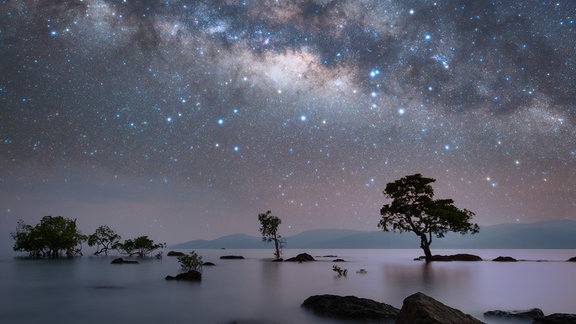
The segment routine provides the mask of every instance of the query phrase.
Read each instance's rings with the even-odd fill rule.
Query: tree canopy
[[[106,225],[101,225],[96,229],[94,233],[88,236],[88,240],[87,242],[90,247],[96,245],[96,250],[94,255],[98,255],[102,253],[107,255],[109,250],[112,249],[115,244],[118,243],[121,238],[116,232]]]
[[[262,235],[263,242],[275,242],[275,250],[274,255],[278,260],[281,256],[281,250],[283,243],[281,235],[278,232],[278,228],[281,223],[281,219],[271,214],[271,211],[266,211],[268,212],[258,214],[258,218],[261,226],[259,230]]]
[[[38,225],[33,226],[26,224],[21,220],[18,221],[16,232],[11,233],[12,238],[16,241],[13,247],[13,251],[19,251],[28,252],[30,256],[49,256],[53,257],[60,256],[64,253],[69,256],[76,255],[81,255],[81,243],[86,240],[86,236],[82,235],[77,228],[76,221],[60,216],[44,216]]]
[[[455,206],[453,199],[444,199],[434,200],[434,192],[431,184],[437,180],[430,178],[426,178],[419,174],[405,176],[398,180],[387,184],[384,193],[385,197],[392,200],[391,204],[386,204],[379,210],[382,217],[378,225],[383,231],[414,232],[421,240],[421,248],[425,251],[426,261],[432,261],[432,255],[430,251],[433,235],[440,238],[450,231],[463,234],[470,233],[474,234],[479,231],[478,225],[471,223],[474,213],[466,209],[460,209]]]
[[[139,257],[144,257],[156,250],[164,247],[166,245],[163,243],[156,243],[151,239],[146,236],[140,236],[133,239],[126,239],[123,244],[119,242],[114,244],[113,248],[118,250],[122,253],[127,254],[131,256],[135,255]]]

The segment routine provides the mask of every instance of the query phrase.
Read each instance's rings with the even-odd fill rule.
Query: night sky
[[[316,228],[378,229],[379,209],[386,201],[382,192],[387,183],[416,172],[435,179],[436,198],[454,198],[456,206],[474,211],[479,225],[576,218],[576,1],[296,1],[170,1],[100,0],[52,1],[0,1],[0,241],[7,240],[20,218],[34,225],[46,214],[77,218],[83,233],[91,233],[100,224],[108,224],[126,239],[139,234],[169,243],[211,238],[234,233],[258,234],[257,214],[270,210],[283,221],[279,231],[285,236]]]

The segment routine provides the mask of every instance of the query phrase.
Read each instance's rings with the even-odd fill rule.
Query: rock
[[[576,323],[576,314],[556,313],[537,318],[533,321],[533,323],[540,324],[565,324],[572,323],[572,324]]]
[[[299,254],[295,257],[290,258],[284,261],[291,262],[302,262],[315,261],[315,259],[310,255],[306,253],[303,253]]]
[[[133,260],[125,260],[122,258],[117,258],[112,261],[111,264],[137,264],[140,262]]]
[[[457,324],[482,323],[482,322],[469,315],[465,314],[459,310],[450,307],[422,293],[418,292],[404,299],[403,305],[398,315],[396,322],[398,324],[424,323],[435,324]]]
[[[398,309],[392,306],[369,299],[352,296],[322,295],[316,295],[308,298],[303,302],[302,306],[318,315],[345,320],[366,321],[393,322],[399,313]]]
[[[573,257],[567,260],[569,262],[576,262],[576,257]]]
[[[283,260],[283,258],[275,258],[277,259],[273,259],[272,262],[282,262]]]
[[[242,256],[231,255],[227,255],[225,256],[221,256],[220,259],[244,259],[244,257]]]
[[[347,262],[343,259],[339,258],[332,261],[333,262]]]
[[[453,255],[434,255],[433,257],[433,261],[482,261],[482,258],[478,256],[469,254],[457,254]]]
[[[181,252],[173,251],[169,251],[167,254],[167,256],[177,256],[175,257],[181,256],[185,256],[185,253]]]
[[[484,315],[485,318],[505,320],[509,320],[531,322],[536,318],[545,316],[542,310],[538,308],[532,308],[534,309],[515,311],[507,311],[497,310],[485,312]]]
[[[183,273],[176,275],[176,277],[170,276],[166,276],[165,279],[168,280],[189,281],[201,281],[202,275],[200,272],[193,270]]]
[[[496,258],[491,261],[500,262],[515,262],[519,261],[509,256],[500,256]]]
[[[202,265],[205,266],[215,266],[215,264],[211,262],[203,262]]]

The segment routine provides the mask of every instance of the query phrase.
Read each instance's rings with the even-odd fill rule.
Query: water
[[[202,283],[165,281],[164,276],[178,274],[179,266],[176,258],[148,259],[136,264],[113,265],[109,263],[114,257],[85,257],[59,260],[15,258],[7,257],[0,259],[0,322],[5,323],[191,323],[229,323],[233,321],[257,323],[331,323],[336,322],[318,317],[301,308],[301,304],[308,296],[320,294],[354,295],[380,301],[400,308],[405,297],[419,291],[483,320],[482,312],[498,309],[511,310],[539,307],[547,314],[558,312],[576,313],[576,281],[574,277],[576,263],[563,262],[576,254],[573,250],[487,250],[467,251],[488,260],[501,255],[509,255],[518,259],[551,260],[547,262],[500,263],[488,261],[478,262],[454,262],[425,264],[411,259],[422,254],[419,250],[285,250],[284,255],[290,257],[304,251],[314,256],[335,255],[348,261],[337,265],[348,270],[348,277],[339,277],[332,271],[333,257],[319,257],[317,263],[271,263],[272,250],[197,250],[204,260],[214,262],[217,266],[204,268]],[[220,255],[244,255],[245,260],[219,260]],[[459,251],[435,251],[440,254],[453,254]],[[360,269],[366,269],[366,274],[355,273]]]

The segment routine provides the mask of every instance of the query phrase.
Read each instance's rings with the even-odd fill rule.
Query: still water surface
[[[319,260],[312,263],[270,263],[271,250],[197,250],[204,260],[214,262],[216,266],[204,268],[202,283],[165,281],[164,276],[178,274],[179,266],[176,258],[146,259],[137,264],[111,265],[110,261],[115,257],[85,257],[59,260],[0,257],[0,323],[229,323],[233,321],[257,323],[334,323],[309,313],[299,306],[308,296],[319,294],[354,295],[380,301],[400,308],[405,297],[419,291],[483,320],[482,313],[488,310],[501,309],[509,310],[539,307],[547,314],[559,312],[576,314],[576,263],[563,262],[576,254],[574,250],[485,250],[467,251],[488,260],[503,255],[532,261],[514,263],[482,262],[451,262],[426,264],[412,259],[422,253],[418,250],[284,250],[284,256],[289,257],[305,251]],[[335,255],[347,261],[338,265],[349,270],[347,277],[339,277],[332,271],[333,257],[320,257],[326,255]],[[246,260],[219,260],[221,255],[243,255]],[[439,254],[454,254],[460,251],[435,251]],[[365,275],[355,272],[365,268]]]

